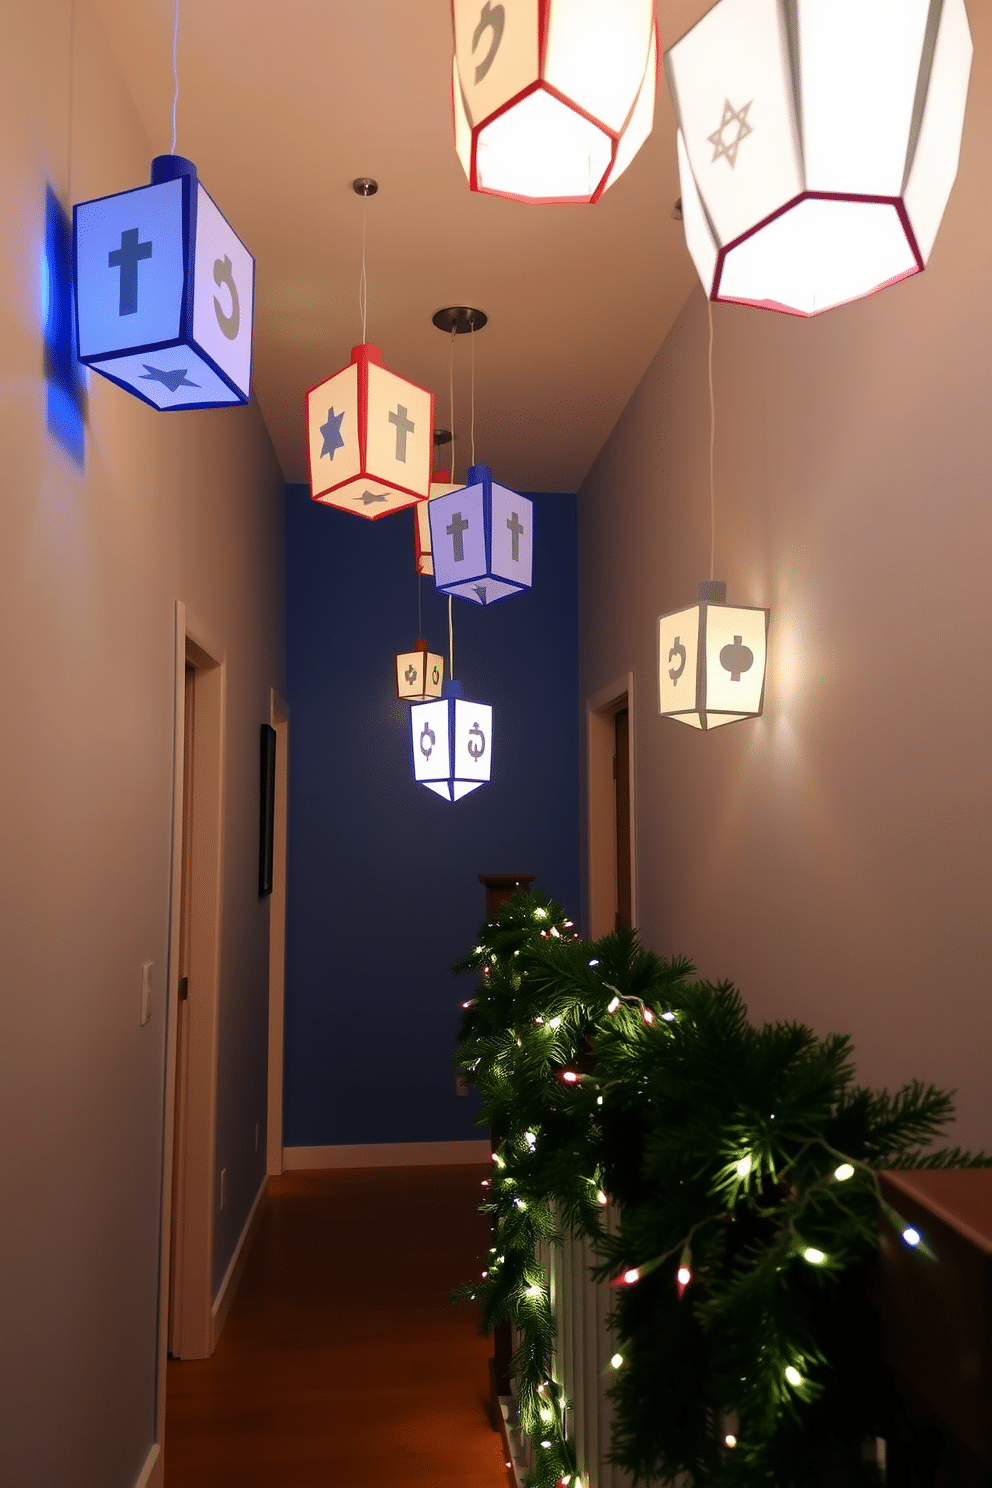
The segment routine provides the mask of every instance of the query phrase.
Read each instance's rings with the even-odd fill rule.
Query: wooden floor
[[[450,1288],[479,1274],[488,1242],[486,1223],[476,1212],[484,1169],[476,1166],[292,1173],[270,1180],[270,1198],[245,1274],[212,1359],[169,1363],[165,1444],[165,1488],[427,1488],[506,1488],[507,1476],[499,1436],[491,1430],[488,1413],[490,1341],[478,1336],[476,1308],[450,1302]]]

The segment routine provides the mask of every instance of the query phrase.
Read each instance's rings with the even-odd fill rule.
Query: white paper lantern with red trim
[[[349,365],[307,392],[307,419],[312,499],[374,519],[428,499],[433,451],[434,395],[383,367],[380,348],[368,343],[354,347]]]
[[[761,714],[763,703],[769,609],[726,604],[726,584],[710,580],[699,586],[699,602],[694,606],[663,616],[659,621],[659,678],[660,714],[705,730]]]
[[[397,694],[400,699],[412,702],[419,702],[441,696],[444,672],[444,658],[439,654],[430,653],[427,639],[420,638],[416,641],[414,650],[409,653],[401,653],[396,655],[396,672]]]
[[[677,120],[682,210],[687,245],[708,297],[810,316],[921,272],[929,257],[957,169],[972,49],[964,0],[720,0],[664,57]]]
[[[453,0],[454,45],[453,92],[456,149],[473,190],[530,202],[594,202],[622,173],[652,130],[658,65],[658,44],[651,0]]]

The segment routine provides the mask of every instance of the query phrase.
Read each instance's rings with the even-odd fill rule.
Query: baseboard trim
[[[133,1488],[160,1488],[164,1480],[163,1471],[164,1463],[159,1443],[154,1443],[150,1450]]]
[[[264,1177],[233,1253],[232,1258],[212,1305],[212,1337],[211,1354],[216,1347],[242,1275],[264,1208],[264,1202],[267,1196],[268,1180]]]
[[[287,1147],[283,1149],[283,1166],[286,1171],[295,1170],[415,1166],[461,1165],[489,1162],[491,1149],[489,1139],[453,1141]]]

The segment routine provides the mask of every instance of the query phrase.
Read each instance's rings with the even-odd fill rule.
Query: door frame
[[[173,807],[167,991],[158,1340],[157,1442],[164,1440],[169,1321],[173,1171],[177,1159],[183,1163],[183,1212],[178,1246],[175,1307],[183,1358],[208,1358],[212,1349],[212,1283],[215,1194],[217,1077],[224,819],[224,748],[226,713],[226,668],[223,648],[180,601],[175,602]],[[189,1049],[184,1150],[176,1150],[176,1080],[185,761],[185,695],[187,662],[195,668],[196,725],[192,811],[196,820],[190,890],[190,952],[198,970],[189,1016]]]
[[[635,808],[635,696],[633,671],[627,673],[586,701],[587,778],[588,932],[591,939],[598,939],[614,930],[617,901],[616,796],[613,770],[616,742],[615,715],[625,707],[629,711],[629,742],[628,759],[631,902],[632,919],[635,927],[639,924]]]
[[[272,688],[270,695],[270,725],[277,731],[273,836],[273,875],[270,899],[269,938],[268,1071],[267,1079],[266,1170],[268,1175],[278,1175],[284,1171],[283,1137],[285,969],[287,875],[289,708]]]

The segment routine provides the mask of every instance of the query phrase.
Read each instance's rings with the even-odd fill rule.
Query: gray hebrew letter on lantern
[[[484,33],[487,29],[491,31],[492,35],[488,51],[482,62],[477,65],[475,71],[475,84],[479,84],[489,71],[501,43],[505,24],[505,10],[502,4],[491,5],[490,0],[486,0],[479,15],[480,19],[473,36],[472,52],[475,52]]]

